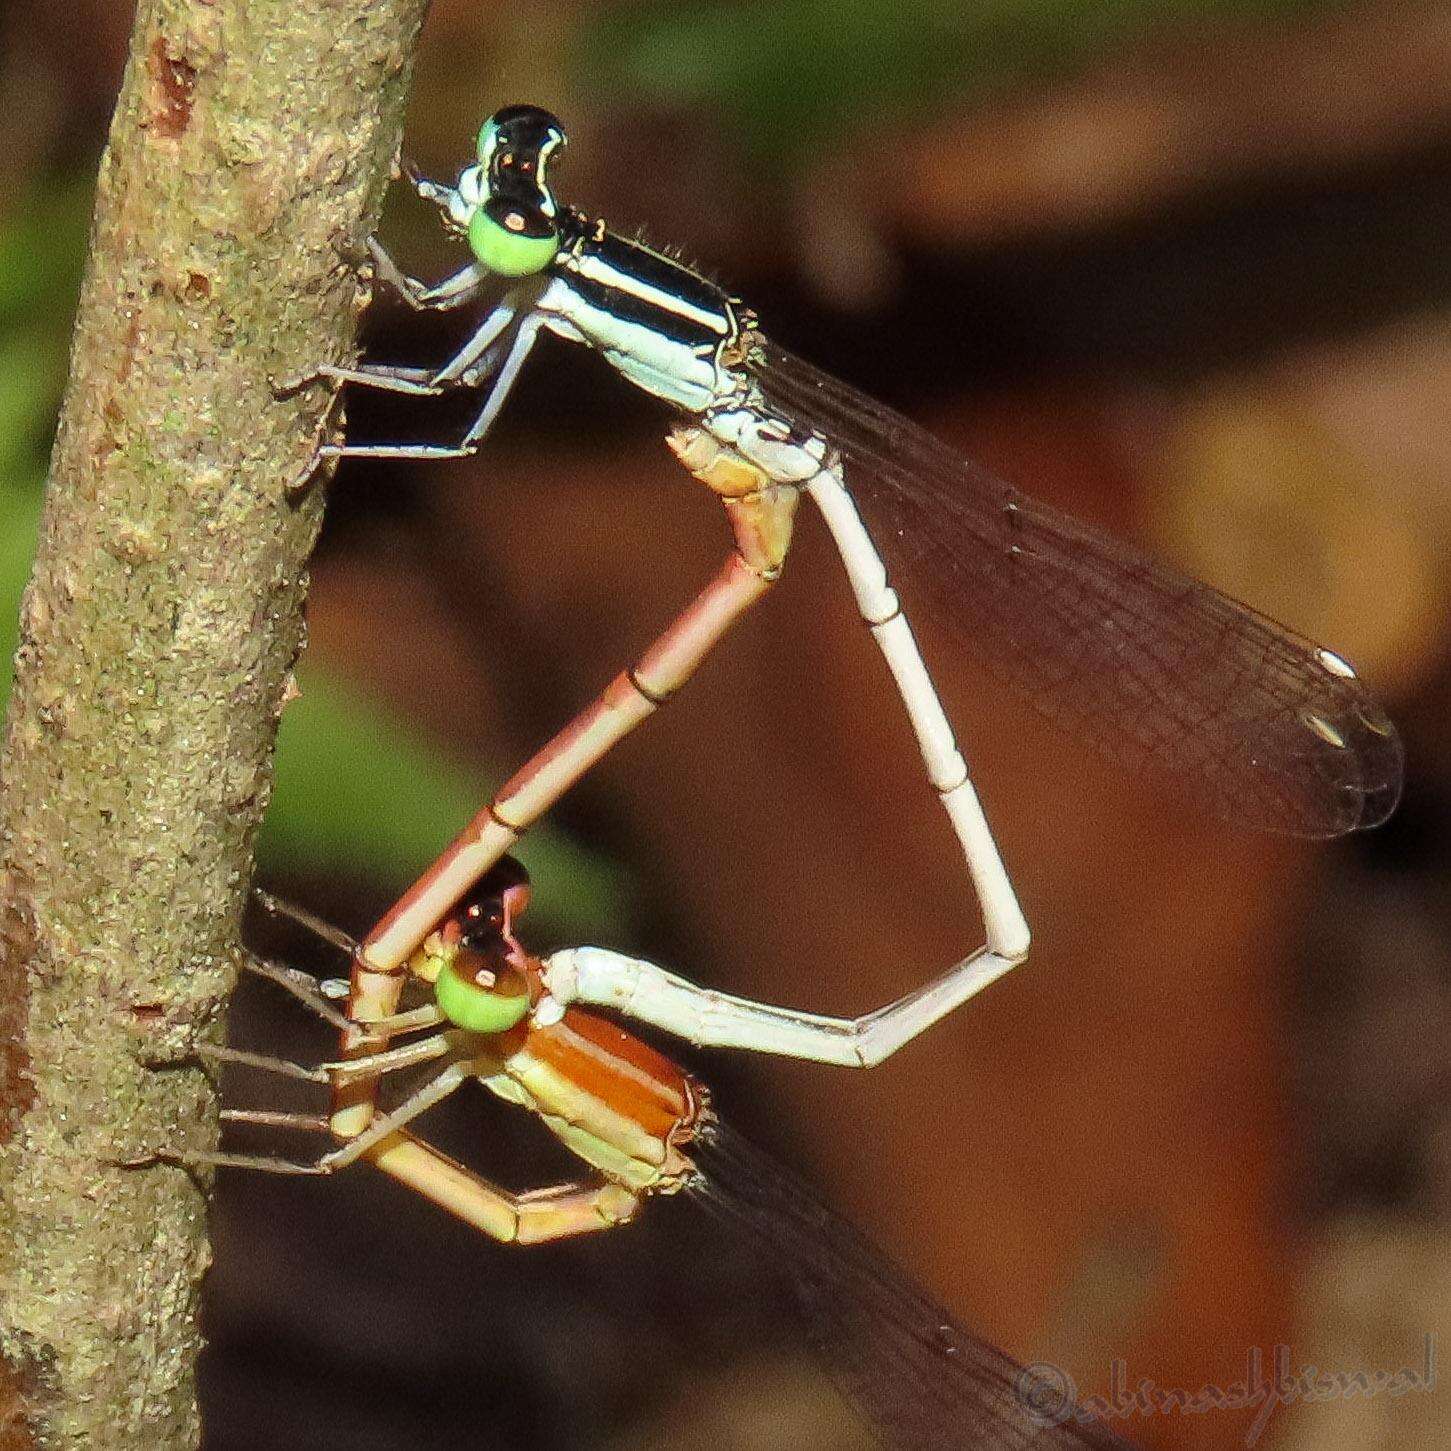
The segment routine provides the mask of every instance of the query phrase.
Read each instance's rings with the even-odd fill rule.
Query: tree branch
[[[325,389],[278,404],[269,381],[347,352],[364,295],[355,272],[399,138],[411,55],[427,0],[142,0],[98,191],[93,237],[34,573],[23,604],[16,681],[0,773],[0,1447],[190,1447],[197,1437],[192,1378],[198,1286],[207,1262],[204,1198],[194,1177],[172,1167],[118,1168],[159,1148],[204,1150],[216,1140],[215,1090],[190,1054],[196,1040],[220,1036],[256,829],[268,796],[274,731],[301,641],[305,564],[321,518],[320,491],[286,496],[325,419]]]

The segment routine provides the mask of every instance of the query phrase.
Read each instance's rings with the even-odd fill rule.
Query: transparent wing
[[[1133,547],[1033,500],[982,470],[905,418],[763,339],[748,364],[769,404],[795,426],[824,436],[841,454],[847,484],[868,516],[908,598],[920,595],[992,674],[1018,691],[1063,729],[1132,769],[1148,763],[1169,768],[1225,819],[1296,835],[1325,838],[1384,821],[1399,799],[1404,759],[1395,728],[1342,660],[1214,589],[1153,561]]]
[[[857,1230],[824,1206],[799,1179],[728,1128],[714,1121],[701,1131],[690,1150],[702,1174],[687,1190],[711,1211],[757,1238],[768,1262],[791,1278],[811,1340],[840,1391],[892,1451],[1134,1451],[1131,1446],[1073,1402],[1071,1381],[1053,1369],[1027,1370],[959,1325],[879,1253]]]

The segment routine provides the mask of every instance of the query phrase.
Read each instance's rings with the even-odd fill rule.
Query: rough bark
[[[273,736],[301,639],[305,567],[320,519],[321,492],[286,489],[308,456],[329,400],[320,388],[279,404],[269,381],[347,352],[364,295],[355,264],[379,206],[401,128],[409,63],[427,0],[143,0],[98,189],[91,250],[34,574],[26,594],[0,793],[0,1447],[190,1447],[198,1434],[193,1392],[198,1287],[206,1265],[204,1178],[171,1166],[121,1167],[160,1148],[203,1150],[215,1141],[215,1092],[191,1053],[196,1040],[220,1036],[255,833],[268,793]]]

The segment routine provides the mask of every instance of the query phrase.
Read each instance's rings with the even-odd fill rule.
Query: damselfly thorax
[[[740,370],[742,342],[753,320],[734,298],[690,268],[643,243],[624,238],[572,212],[561,226],[562,244],[535,305],[549,331],[596,349],[622,374],[645,391],[691,413],[703,413],[743,397],[750,385]]]

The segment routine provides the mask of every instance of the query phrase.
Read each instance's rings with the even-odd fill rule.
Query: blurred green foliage
[[[258,850],[264,872],[296,870],[311,876],[329,872],[401,887],[400,873],[412,873],[428,863],[476,811],[502,775],[484,763],[471,770],[441,754],[404,720],[391,715],[321,665],[300,671],[303,695],[285,710],[279,733],[276,786]],[[538,883],[530,925],[576,936],[597,934],[619,920],[627,886],[622,872],[557,830],[544,826],[529,831],[518,852]]]
[[[604,8],[582,26],[574,41],[574,65],[582,83],[605,94],[678,108],[707,109],[734,131],[754,157],[789,167],[807,153],[881,125],[918,120],[949,101],[969,101],[1014,84],[1050,78],[1157,31],[1188,22],[1283,18],[1346,4],[1346,0],[992,0],[754,0],[740,4],[648,0],[641,4]]]
[[[404,720],[391,718],[361,692],[346,687],[321,661],[308,660],[302,697],[286,710],[279,736],[276,789],[259,844],[259,863],[264,874],[338,875],[399,888],[474,814],[497,771],[448,760]],[[18,207],[0,228],[0,653],[9,661],[17,648],[19,599],[28,578],[41,511],[45,454],[63,381],[70,320],[81,274],[91,196],[89,182],[46,187]],[[606,931],[618,923],[627,892],[622,872],[547,826],[531,831],[520,853],[541,883],[532,917],[544,930],[576,936]],[[8,697],[12,672],[0,671],[0,710]]]

